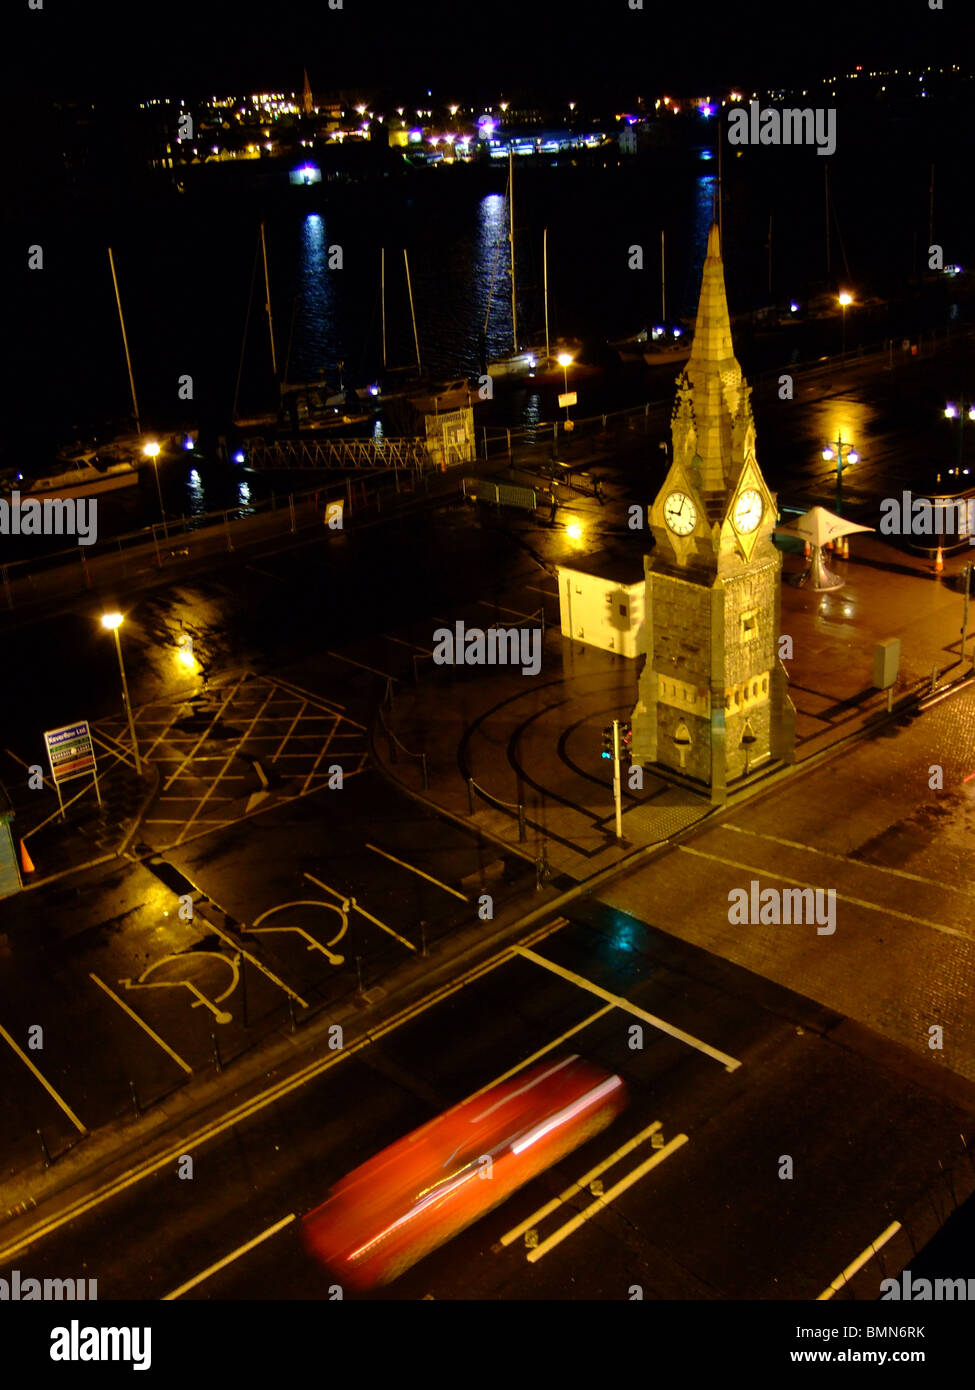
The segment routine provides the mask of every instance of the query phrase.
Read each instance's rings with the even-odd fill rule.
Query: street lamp
[[[845,327],[846,315],[846,308],[853,302],[852,295],[845,291],[839,293],[838,301],[842,309],[842,352],[845,356],[846,331]]]
[[[165,512],[163,504],[158,468],[158,457],[160,453],[160,445],[156,441],[151,441],[144,446],[144,455],[152,460],[155,473],[155,477],[160,508],[161,518],[165,524]]]
[[[836,441],[825,445],[822,451],[822,458],[827,462],[836,461],[837,484],[837,492],[839,493],[842,483],[842,473],[844,465],[844,449],[846,453],[845,463],[853,465],[859,462],[859,455],[852,444],[843,442],[840,433]]]
[[[564,352],[558,355],[557,360],[560,365],[562,365],[564,374],[564,393],[568,396],[568,386],[567,373],[568,367],[574,360],[572,355]],[[569,425],[569,406],[567,402],[565,407],[566,413],[566,424]]]
[[[113,631],[121,676],[123,695],[132,742],[137,775],[141,777],[142,771],[131,705],[123,661],[119,635],[119,629],[123,621],[123,615],[117,611],[102,614],[101,619],[102,626],[107,630]]]

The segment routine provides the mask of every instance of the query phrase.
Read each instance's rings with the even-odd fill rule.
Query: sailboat
[[[343,386],[339,394],[334,393],[324,380],[313,382],[291,382],[279,380],[270,291],[265,226],[260,222],[259,247],[263,262],[265,290],[265,309],[267,314],[272,371],[278,386],[280,405],[277,411],[248,416],[238,414],[237,406],[247,333],[246,323],[234,402],[233,423],[237,429],[287,429],[288,425],[296,432],[311,430],[316,431],[361,423],[369,418],[369,413],[347,414],[343,410],[347,397]]]
[[[509,258],[511,289],[512,347],[511,353],[486,362],[486,373],[492,377],[512,377],[525,376],[533,372],[537,365],[537,355],[531,350],[519,350],[517,316],[517,292],[515,250],[513,152],[509,147],[509,169],[507,194]],[[493,275],[482,339],[486,342],[493,290]]]
[[[415,354],[415,364],[399,368],[389,368],[387,362],[386,316],[385,308],[385,248],[381,252],[381,310],[383,378],[369,386],[367,392],[377,406],[396,401],[406,402],[416,410],[424,414],[454,409],[471,403],[471,393],[466,377],[450,381],[434,381],[422,365],[407,249],[403,250],[405,272],[410,308]]]

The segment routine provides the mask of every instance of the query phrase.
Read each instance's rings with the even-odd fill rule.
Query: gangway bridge
[[[246,447],[251,465],[258,469],[334,469],[338,470],[361,469],[409,469],[419,472],[431,467],[426,438],[418,437],[359,440],[281,440],[268,442],[261,439],[249,440]]]

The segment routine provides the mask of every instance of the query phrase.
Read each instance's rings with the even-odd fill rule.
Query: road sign
[[[76,724],[45,732],[43,736],[55,786],[79,776],[96,774],[96,762],[88,721],[82,721]]]
[[[562,393],[558,397],[558,404],[559,408],[566,408],[577,404],[577,392]]]

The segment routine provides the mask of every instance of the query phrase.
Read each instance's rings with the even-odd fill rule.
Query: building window
[[[740,636],[742,641],[751,641],[757,639],[758,635],[758,617],[757,610],[752,609],[741,614],[740,621]]]
[[[626,617],[627,615],[627,606],[624,604],[619,604],[619,611],[620,615]]]

